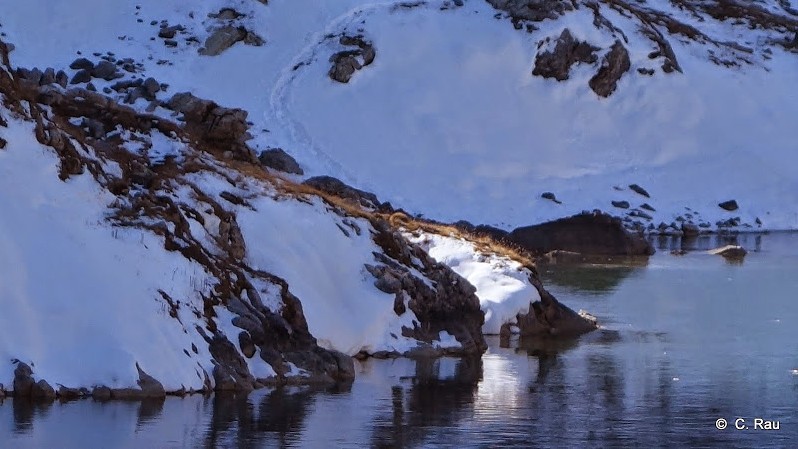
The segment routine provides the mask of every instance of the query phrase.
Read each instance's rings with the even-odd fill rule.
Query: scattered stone
[[[632,184],[628,186],[630,190],[631,190],[645,197],[650,198],[650,196],[648,192],[642,187],[636,184]]]
[[[738,209],[739,207],[736,201],[737,200],[727,200],[729,201],[725,201],[718,204],[719,207],[727,211],[734,211]]]
[[[66,401],[78,399],[86,395],[89,393],[85,390],[74,388],[68,388],[61,385],[57,391],[57,395],[62,401]]]
[[[562,204],[562,202],[557,199],[555,195],[551,192],[543,192],[545,193],[541,194],[541,198],[549,200],[554,202],[558,204]]]
[[[176,25],[169,27],[163,27],[159,30],[158,37],[164,39],[173,39],[176,35],[178,31],[183,31],[184,27],[181,25]]]
[[[612,206],[617,207],[615,208],[627,209],[630,207],[630,203],[627,201],[611,201]]]
[[[44,72],[40,80],[40,85],[42,86],[54,84],[56,81],[56,74],[54,68],[47,68]]]
[[[69,79],[67,74],[63,71],[59,70],[56,74],[55,83],[59,85],[63,88],[66,88],[68,84]]]
[[[164,40],[164,45],[168,47],[173,47],[171,48],[177,47],[178,44],[177,41],[171,39],[168,39]]]
[[[223,8],[217,13],[209,13],[208,17],[217,19],[222,20],[234,20],[245,16],[245,14],[240,13],[232,8]]]
[[[154,98],[155,94],[161,90],[160,84],[153,78],[150,77],[143,81],[142,87],[143,87],[147,95],[148,99]]]
[[[225,26],[212,32],[205,42],[204,47],[199,49],[199,54],[207,56],[215,56],[220,54],[238,42],[242,41],[248,45],[259,46],[264,44],[265,40],[253,32],[248,30],[242,26]]]
[[[657,210],[647,203],[643,203],[640,207],[642,209],[643,209],[654,212]]]
[[[594,53],[600,49],[585,42],[578,41],[571,35],[570,30],[566,28],[556,40],[556,44],[554,49],[538,53],[535,60],[535,67],[532,74],[536,76],[541,76],[545,78],[554,78],[558,81],[563,81],[568,79],[571,66],[578,62],[588,63],[591,64],[596,62],[598,58]],[[547,42],[549,38],[548,38],[540,44]]]
[[[607,97],[614,92],[621,77],[630,69],[631,65],[629,55],[627,50],[621,42],[616,40],[608,52],[604,57],[600,68],[596,75],[590,79],[589,85],[596,94],[602,97]]]
[[[330,59],[332,65],[328,73],[329,78],[342,83],[348,83],[355,71],[359,70],[363,67],[372,64],[376,56],[376,52],[371,42],[365,40],[361,35],[356,36],[342,35],[339,40],[340,44],[346,46],[354,46],[358,48],[344,51],[333,54]]]
[[[507,12],[511,18],[518,20],[526,20],[538,22],[548,19],[554,20],[567,11],[573,10],[574,6],[570,1],[562,0],[537,0],[533,1],[525,0],[487,0],[496,9]]]
[[[97,92],[96,86],[92,83],[91,82],[87,84],[86,89],[89,91]]]
[[[273,148],[261,152],[259,159],[260,163],[265,166],[282,172],[300,175],[305,174],[295,159],[288,154],[281,148]]]

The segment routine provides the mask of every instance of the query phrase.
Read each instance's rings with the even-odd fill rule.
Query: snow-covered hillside
[[[677,217],[716,228],[718,222],[748,225],[755,229],[798,229],[798,180],[792,167],[798,139],[792,120],[797,111],[798,58],[791,49],[798,18],[788,2],[765,1],[736,7],[734,2],[647,1],[630,4],[621,1],[571,2],[552,0],[521,8],[523,2],[482,0],[410,2],[362,0],[321,1],[304,0],[180,2],[171,0],[112,5],[98,0],[39,0],[3,5],[2,29],[17,46],[15,57],[20,66],[68,66],[77,56],[108,53],[141,63],[144,75],[168,83],[170,92],[186,91],[249,111],[256,149],[279,145],[298,158],[308,175],[331,174],[410,211],[446,221],[464,219],[508,229],[598,208],[637,222],[644,227],[672,224]],[[532,75],[537,55],[551,50],[565,28],[577,41],[596,47],[595,62],[574,64],[564,82]],[[341,35],[364,35],[376,51],[374,62],[355,73],[347,85],[327,77],[331,55],[347,48],[338,41]],[[616,39],[628,50],[630,66],[608,99],[597,96],[588,83]],[[215,57],[198,54],[210,32],[226,25],[240,26],[264,39],[261,46],[239,43]],[[168,46],[159,31],[181,25]],[[642,185],[652,197],[644,198],[627,188],[632,184]],[[717,205],[734,198],[740,209],[728,212]],[[40,22],[59,32],[35,33]],[[543,192],[552,192],[561,204],[540,197]],[[235,8],[236,14],[220,15],[222,7]]]
[[[0,356],[30,365],[36,378],[73,387],[132,388],[149,373],[168,390],[250,386],[295,377],[349,378],[352,355],[397,355],[412,351],[481,352],[483,332],[494,333],[523,313],[540,298],[552,311],[561,306],[532,286],[530,273],[500,256],[482,253],[459,235],[407,237],[386,220],[393,208],[347,204],[298,182],[315,175],[333,175],[409,212],[444,221],[468,220],[508,229],[598,208],[626,218],[627,225],[653,230],[685,220],[705,229],[798,229],[798,131],[792,122],[798,111],[798,13],[782,0],[740,6],[729,2],[646,1],[629,4],[620,0],[526,2],[469,0],[392,1],[245,0],[108,2],[99,0],[0,0],[0,48],[2,55],[0,125]],[[258,153],[278,146],[297,158],[302,170],[280,175],[260,167]],[[0,383],[11,385],[15,365],[0,365]]]

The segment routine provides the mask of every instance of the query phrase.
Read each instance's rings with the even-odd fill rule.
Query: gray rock
[[[631,190],[638,194],[648,198],[650,198],[649,194],[645,189],[640,186],[636,184],[632,184],[628,186]]]
[[[82,69],[75,73],[75,74],[70,81],[70,84],[77,84],[86,83],[90,82],[92,78],[91,74],[88,70]]]
[[[56,74],[54,68],[47,68],[42,75],[39,84],[42,86],[54,84],[56,81]]]
[[[163,27],[159,30],[158,37],[165,39],[173,39],[176,35],[178,31],[183,31],[184,27],[181,25],[175,25],[173,26]]]
[[[243,27],[226,26],[213,31],[211,35],[205,40],[204,47],[199,50],[199,55],[211,56],[215,56],[220,54],[238,42],[243,40],[248,36],[248,31]]]
[[[746,256],[747,252],[745,249],[740,246],[736,245],[726,245],[726,246],[718,248],[708,251],[709,254],[715,255],[719,255],[727,259],[734,260],[742,260]]]
[[[308,185],[321,191],[356,203],[366,207],[378,208],[381,204],[375,194],[354,188],[331,176],[318,176],[307,179],[303,184]]]
[[[160,85],[155,79],[150,77],[143,81],[143,87],[146,92],[148,97],[154,97],[156,93],[160,91],[161,89]]]
[[[259,157],[260,163],[265,166],[282,172],[303,175],[304,173],[302,169],[299,165],[296,160],[280,148],[274,148],[272,149],[268,149],[262,152]]]
[[[94,67],[94,64],[86,58],[78,58],[71,63],[69,67],[74,70],[87,70],[91,71]]]
[[[555,19],[566,12],[573,9],[573,5],[570,1],[566,0],[486,0],[495,8],[507,12],[514,20],[528,20],[538,22],[548,19]]]
[[[608,53],[603,58],[601,67],[595,76],[589,81],[589,85],[596,94],[602,97],[607,97],[615,91],[618,82],[624,73],[628,72],[631,66],[629,55],[627,50],[620,41],[616,41],[613,45]]]
[[[136,367],[139,377],[138,384],[141,389],[143,397],[152,398],[160,398],[165,397],[165,389],[161,383],[141,369],[137,362]]]
[[[734,200],[727,200],[729,201],[725,201],[718,204],[719,207],[727,211],[734,211],[738,209],[739,208],[738,203]]]
[[[112,391],[109,387],[103,386],[96,386],[92,391],[92,396],[95,400],[102,401],[106,401],[111,399],[112,395]]]
[[[63,88],[66,88],[69,80],[68,75],[63,71],[59,71],[56,73],[56,77],[55,82]]]
[[[242,354],[247,358],[251,358],[255,355],[256,351],[256,347],[250,334],[245,331],[243,331],[238,334],[239,346],[241,349]]]
[[[117,66],[111,62],[102,60],[95,66],[91,73],[93,77],[103,79],[108,81],[122,76],[117,73]]]
[[[32,386],[31,391],[31,398],[36,400],[47,401],[53,401],[56,397],[56,393],[52,386],[51,386],[44,380],[40,380]]]
[[[16,361],[16,367],[14,371],[13,389],[15,397],[28,397],[32,394],[32,389],[35,383],[32,376],[33,372],[30,366],[20,361]]]
[[[614,207],[623,209],[627,209],[630,207],[630,203],[627,201],[611,201],[611,203]]]
[[[342,83],[348,83],[355,72],[356,71],[363,67],[357,59],[356,54],[350,51],[336,53],[333,57],[331,61],[333,65],[328,73],[329,77],[335,81]]]
[[[541,194],[541,198],[549,200],[554,202],[558,204],[562,204],[562,202],[557,199],[554,193],[550,192],[543,192],[545,193]]]
[[[577,41],[566,28],[556,40],[556,44],[554,50],[538,53],[535,60],[535,65],[532,74],[546,78],[554,78],[559,81],[568,79],[571,66],[578,62],[594,64],[598,58],[594,53],[600,49],[585,42]]]

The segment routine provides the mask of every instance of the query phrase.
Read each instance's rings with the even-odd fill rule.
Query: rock
[[[639,74],[644,75],[650,76],[654,75],[655,71],[654,69],[648,68],[638,68],[637,71]]]
[[[725,201],[718,204],[719,207],[727,211],[734,211],[738,209],[739,207],[736,201],[737,200],[727,200],[729,201]]]
[[[649,194],[645,189],[640,186],[636,184],[632,184],[628,186],[630,190],[634,191],[636,193],[645,197],[650,198]]]
[[[303,182],[303,185],[307,185],[321,191],[361,205],[365,207],[378,208],[380,205],[378,198],[372,193],[364,191],[354,188],[331,176],[319,176],[310,178]]]
[[[727,259],[734,260],[742,260],[746,256],[747,252],[745,249],[740,246],[736,245],[727,245],[725,246],[708,251],[709,254],[715,255],[719,255]]]
[[[541,198],[549,200],[554,202],[558,204],[562,204],[562,202],[557,199],[555,195],[551,192],[545,192],[541,194]]]
[[[570,1],[564,0],[536,0],[532,1],[526,0],[486,0],[495,8],[507,12],[513,19],[520,20],[526,20],[538,22],[548,19],[555,19],[567,11],[573,10],[574,6]]]
[[[288,154],[281,148],[273,148],[261,152],[259,159],[260,163],[265,166],[282,172],[303,175],[304,172],[295,159]]]
[[[171,26],[163,27],[159,30],[158,37],[164,39],[173,39],[178,31],[183,31],[184,27],[181,25]]]
[[[0,137],[0,149],[5,149],[7,145],[7,141],[4,138]]]
[[[614,92],[621,77],[630,69],[631,65],[628,52],[621,42],[616,40],[610,50],[604,57],[600,68],[596,75],[589,81],[589,85],[596,94],[602,97],[607,97]]]
[[[72,84],[88,83],[92,80],[91,74],[88,70],[82,69],[77,72],[72,78],[69,83]]]
[[[44,380],[40,380],[32,386],[30,395],[32,399],[44,401],[53,401],[56,397],[56,393],[52,386],[51,386]]]
[[[97,64],[91,72],[91,75],[96,78],[105,79],[103,80],[109,81],[116,78],[121,77],[121,75],[117,73],[117,66],[111,62],[103,60]]]
[[[161,85],[153,78],[148,78],[141,84],[150,99],[154,98],[156,93],[161,90]]]
[[[331,59],[332,66],[328,74],[329,77],[335,81],[342,83],[348,83],[354,73],[358,70],[362,68],[362,66],[353,52],[348,51],[336,53]]]
[[[578,313],[559,302],[556,298],[543,288],[542,283],[536,278],[530,276],[530,281],[539,293],[540,300],[530,303],[528,314],[517,314],[517,324],[522,337],[548,337],[555,336],[559,338],[575,337],[592,331],[598,328],[596,319],[585,312]]]
[[[39,84],[42,86],[54,84],[56,81],[56,74],[54,68],[47,68],[42,75]]]
[[[160,398],[165,397],[165,390],[162,384],[157,380],[143,371],[136,362],[136,367],[139,377],[138,384],[141,389],[143,397],[150,398]]]
[[[35,383],[32,376],[33,372],[29,365],[17,360],[14,372],[13,388],[15,397],[30,397],[33,387]]]
[[[96,386],[92,391],[92,397],[96,400],[101,401],[105,401],[110,400],[112,396],[112,392],[110,388],[105,386]]]
[[[254,343],[250,334],[245,331],[243,331],[238,334],[239,346],[244,357],[251,359],[255,355],[256,351],[256,347]]]
[[[554,49],[538,53],[535,60],[535,65],[532,74],[536,76],[541,76],[545,78],[554,78],[559,81],[563,81],[568,79],[570,69],[573,64],[579,62],[590,63],[594,63],[598,60],[595,52],[600,49],[585,42],[580,42],[574,39],[569,30],[565,29],[557,39]]]
[[[243,27],[226,26],[213,31],[211,35],[205,40],[204,47],[199,50],[199,55],[211,56],[215,56],[220,54],[224,51],[233,46],[237,42],[245,40],[249,32]]]
[[[168,39],[164,40],[164,45],[168,47],[173,47],[171,48],[177,47],[178,43],[178,42],[172,39]]]
[[[63,401],[73,400],[78,399],[86,395],[87,391],[75,388],[69,388],[61,385],[57,392],[57,396]]]
[[[640,207],[642,209],[643,209],[654,212],[657,210],[647,203],[643,203]]]
[[[536,253],[543,254],[556,250],[561,250],[590,255],[652,255],[654,251],[650,243],[641,237],[627,232],[621,220],[599,212],[581,214],[541,224],[518,228],[509,233],[506,239],[522,248]]]
[[[241,13],[232,8],[221,8],[218,13],[212,13],[208,14],[208,17],[217,19],[222,20],[235,20],[246,15]]]
[[[56,73],[56,77],[55,82],[63,88],[66,88],[69,80],[68,75],[63,71],[59,71]]]
[[[69,67],[74,70],[86,70],[90,71],[94,68],[94,64],[86,58],[78,58],[71,63]]]
[[[681,228],[682,234],[683,232],[684,237],[693,237],[699,235],[700,231],[699,227],[692,223],[682,223]]]
[[[611,201],[612,206],[617,207],[615,208],[627,209],[630,207],[630,203],[627,201]]]

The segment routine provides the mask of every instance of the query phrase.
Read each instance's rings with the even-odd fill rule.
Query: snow
[[[528,313],[529,304],[540,299],[537,291],[529,282],[529,271],[516,262],[506,257],[493,254],[484,254],[471,243],[463,239],[421,232],[417,234],[406,234],[411,242],[418,244],[428,252],[435,260],[448,266],[474,286],[482,309],[485,314],[485,322],[482,329],[484,334],[498,334],[503,323],[515,323],[517,313]],[[444,337],[440,344],[444,344]]]
[[[400,318],[393,310],[394,296],[380,291],[374,285],[374,277],[364,268],[364,263],[375,263],[372,253],[381,250],[373,242],[368,231],[371,227],[365,219],[353,220],[363,231],[360,236],[353,232],[347,237],[337,226],[347,227],[338,215],[326,211],[319,199],[310,204],[293,201],[277,201],[264,197],[251,202],[255,210],[240,210],[237,219],[245,239],[249,242],[247,257],[254,269],[266,270],[288,281],[291,292],[300,299],[309,329],[321,346],[351,355],[361,352],[396,351],[402,353],[416,346],[416,341],[402,336],[402,326],[412,327],[413,320],[419,321],[409,309]]]
[[[9,361],[15,357],[32,366],[35,379],[45,378],[51,385],[80,386],[105,385],[113,388],[136,387],[138,377],[135,364],[163,383],[168,390],[203,387],[197,364],[210,372],[210,362],[204,342],[194,329],[194,318],[189,309],[203,307],[198,295],[206,275],[201,267],[163,249],[162,241],[147,232],[111,228],[104,224],[106,206],[114,197],[100,189],[89,175],[74,177],[65,183],[58,180],[56,156],[36,142],[30,124],[11,121],[3,133],[9,144],[0,154],[0,271],[0,384],[12,385],[14,367]],[[157,289],[182,302],[179,317],[183,324],[170,317]],[[193,343],[199,350],[198,356],[190,350]]]

